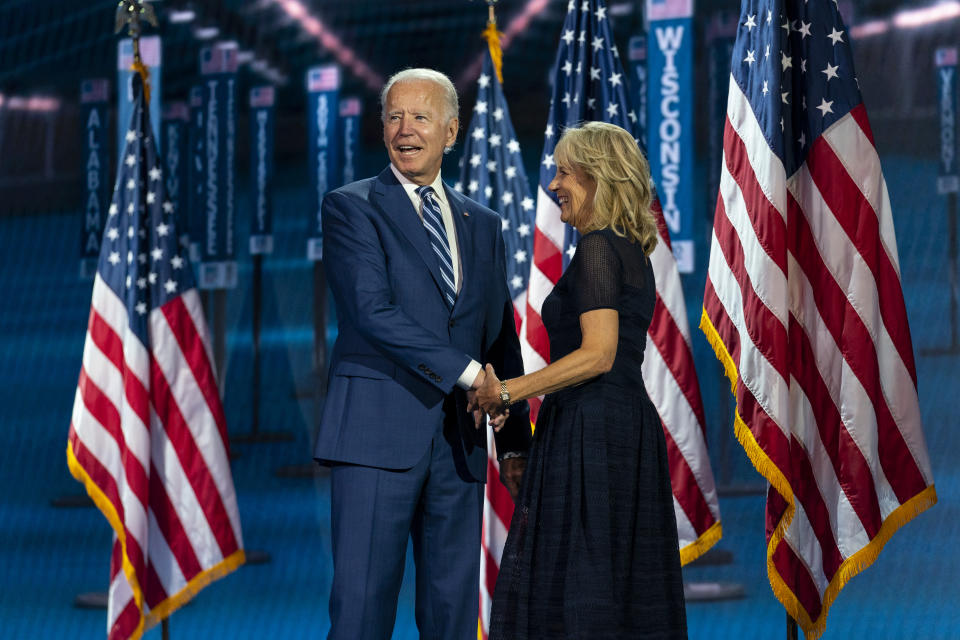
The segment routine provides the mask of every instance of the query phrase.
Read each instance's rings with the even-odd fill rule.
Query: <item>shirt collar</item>
[[[416,191],[420,186],[406,178],[391,162],[390,167],[396,177],[405,190],[408,196],[420,198]],[[433,189],[438,200],[443,204],[447,204],[447,199],[442,179],[441,178],[441,172],[438,173],[434,180],[430,185]]]

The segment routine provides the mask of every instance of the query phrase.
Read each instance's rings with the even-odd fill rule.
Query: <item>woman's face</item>
[[[556,194],[561,210],[561,220],[583,232],[592,217],[593,211],[593,202],[596,191],[596,182],[578,167],[558,163],[556,175],[548,186]]]

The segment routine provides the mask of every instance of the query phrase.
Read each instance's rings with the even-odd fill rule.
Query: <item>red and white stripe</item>
[[[244,559],[238,508],[229,463],[226,427],[210,356],[207,331],[197,291],[192,289],[150,312],[148,320],[149,347],[130,331],[125,305],[98,275],[95,281],[81,370],[72,416],[67,455],[71,472],[80,480],[115,530],[108,603],[108,639],[136,638],[187,601],[206,584],[238,567]]]
[[[493,595],[499,571],[501,557],[514,509],[514,503],[508,491],[499,480],[499,467],[492,428],[488,427],[487,438],[488,459],[483,511],[480,568],[480,593],[478,619],[478,640],[486,640]],[[514,311],[514,319],[519,336],[522,351],[526,342],[522,332],[522,325],[526,309],[526,291],[513,299]]]
[[[487,443],[489,454],[487,469],[487,480],[485,488],[480,567],[480,590],[478,640],[486,640],[492,601],[502,555],[514,509],[514,503],[507,489],[499,480],[499,464],[496,458],[494,437],[492,429],[488,428]]]
[[[544,368],[550,361],[549,338],[541,317],[542,303],[553,289],[563,272],[565,236],[565,225],[560,219],[559,208],[540,185],[537,190],[537,197],[534,236],[534,249],[528,286],[526,311],[521,332],[523,339],[521,343],[525,371],[534,371]],[[531,418],[535,423],[540,403],[540,399],[531,399]]]
[[[919,411],[913,353],[902,291],[889,198],[864,108],[861,104],[837,121],[812,143],[805,163],[791,177],[766,141],[746,96],[731,76],[724,141],[724,155],[701,325],[731,380],[737,403],[736,433],[752,461],[771,484],[767,503],[768,571],[773,591],[812,640],[823,632],[828,609],[842,587],[854,575],[871,564],[895,530],[937,501]]]
[[[645,387],[660,416],[666,439],[682,563],[687,564],[701,555],[718,541],[721,535],[720,515],[715,483],[706,449],[704,412],[691,349],[689,328],[679,275],[659,201],[655,199],[653,209],[660,231],[660,241],[651,257],[656,282],[657,302],[648,335],[643,366]],[[543,302],[562,274],[565,225],[560,219],[560,210],[550,196],[540,186],[538,193],[533,265],[531,271],[524,331],[527,348],[523,355],[526,371],[534,371],[544,367],[550,360],[548,336],[540,315]]]

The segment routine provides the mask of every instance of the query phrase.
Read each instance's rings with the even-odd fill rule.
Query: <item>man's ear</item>
[[[455,144],[457,135],[459,130],[459,122],[458,118],[454,117],[447,123],[447,134],[446,147],[451,147]]]

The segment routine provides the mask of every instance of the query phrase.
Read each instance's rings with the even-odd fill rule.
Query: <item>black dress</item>
[[[640,246],[606,229],[582,236],[573,259],[542,307],[542,317],[550,339],[551,360],[557,360],[581,345],[580,314],[597,308],[612,308],[619,312],[619,335],[616,359],[610,372],[577,386],[549,394],[541,407],[530,455],[504,551],[492,606],[490,640],[553,639],[686,639],[686,624],[678,542],[665,439],[659,417],[644,388],[640,367],[656,299],[653,271]]]

